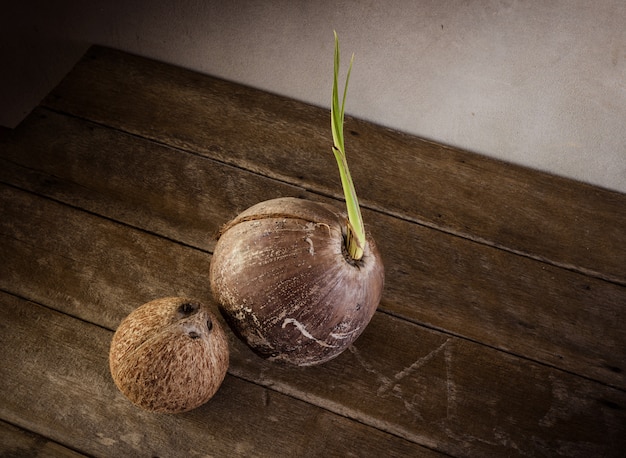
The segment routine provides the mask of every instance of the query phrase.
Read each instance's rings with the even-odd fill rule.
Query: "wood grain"
[[[354,118],[346,118],[347,151],[360,199],[364,206],[510,251],[626,285],[626,196],[621,194],[507,164],[390,130]],[[94,47],[45,102],[46,106],[216,159],[324,194],[339,197],[341,190],[335,164],[330,155],[329,111],[274,95],[109,49]]]
[[[219,392],[205,405],[191,412],[179,415],[151,414],[136,408],[122,396],[113,383],[108,372],[108,347],[113,332],[0,292],[2,333],[0,337],[3,363],[0,373],[4,386],[13,396],[3,398],[0,409],[3,417],[26,425],[46,437],[65,442],[89,455],[104,456],[302,456],[409,456],[432,457],[440,455],[415,444],[305,403],[233,377],[228,377]]]
[[[626,392],[613,388],[402,320],[379,312],[351,351],[318,368],[297,368],[283,367],[261,360],[230,334],[231,374],[281,393],[420,445],[457,456],[492,456],[510,452],[513,444],[535,454],[548,454],[553,450],[563,450],[574,456],[584,456],[591,451],[617,457],[624,446]],[[182,294],[213,303],[205,280],[210,254],[7,186],[0,187],[0,211],[10,217],[0,227],[4,263],[0,268],[0,289],[57,309],[65,317],[61,326],[41,307],[34,315],[19,305],[4,305],[2,348],[9,348],[11,342],[22,342],[7,358],[9,368],[34,358],[20,367],[21,379],[2,373],[10,392],[35,397],[33,387],[46,386],[46,379],[24,382],[37,365],[49,361],[53,365],[42,373],[58,378],[56,390],[85,378],[76,399],[92,396],[89,386],[108,397],[85,406],[85,412],[111,405],[115,391],[105,366],[109,330],[136,306],[152,298],[170,294]],[[3,418],[15,423],[31,422],[47,429],[32,429],[57,441],[70,431],[55,432],[49,429],[59,418],[37,413],[35,420],[17,417],[32,414],[21,410],[25,397],[4,408]],[[111,439],[123,434],[110,425],[111,417],[125,417],[111,407],[94,421]],[[247,385],[225,395],[224,408],[241,409],[229,403],[255,390]],[[84,361],[81,371],[97,371],[99,379],[92,374],[63,378],[73,361]],[[44,341],[59,341],[59,354],[36,356]],[[68,396],[53,392],[54,410],[70,403]],[[42,323],[44,330],[27,331],[29,322]],[[153,420],[145,424],[143,431],[159,431]],[[228,425],[247,431],[253,424]],[[86,443],[73,448],[93,453]],[[9,324],[15,313],[23,324]],[[83,320],[98,326],[83,330]],[[38,336],[31,343],[25,334]],[[285,412],[294,410],[285,404]],[[72,315],[81,319],[77,325]]]
[[[44,437],[2,421],[0,421],[0,456],[7,458],[40,457],[43,458],[78,458],[87,456],[67,448]]]
[[[108,347],[113,330],[132,309],[154,298],[173,295],[193,296],[217,308],[209,292],[208,273],[217,230],[236,214],[261,200],[293,195],[343,205],[338,175],[332,160],[327,110],[112,50],[94,47],[51,95],[16,130],[0,129],[0,385],[0,453],[63,456],[422,456],[622,456],[626,446],[626,232],[626,196],[481,157],[349,118],[347,146],[367,225],[381,248],[388,273],[382,303],[366,331],[343,355],[319,367],[297,368],[270,363],[257,357],[228,331],[232,367],[218,395],[203,407],[183,415],[153,415],[134,408],[116,389],[107,370]]]
[[[626,360],[626,329],[620,324],[626,321],[626,287],[487,246],[378,212],[365,211],[364,216],[382,251],[386,266],[386,285],[381,309],[396,316],[516,354],[625,389],[624,364]],[[208,252],[212,251],[219,228],[240,211],[262,200],[289,195],[329,201],[322,196],[190,153],[170,148],[86,122],[38,109],[12,137],[0,141],[2,158],[7,159],[0,171],[0,178],[9,183]],[[155,273],[140,269],[133,282]],[[208,257],[201,273],[208,272]],[[204,275],[198,282],[206,283]],[[595,338],[600,331],[603,339]]]

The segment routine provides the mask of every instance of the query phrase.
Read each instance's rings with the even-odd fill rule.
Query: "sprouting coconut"
[[[358,201],[346,159],[343,131],[345,98],[352,64],[350,60],[341,106],[338,93],[339,43],[335,32],[334,74],[331,113],[331,126],[334,145],[332,149],[338,165],[348,214],[330,205],[294,198],[280,198],[259,203],[244,211],[223,228],[215,248],[210,270],[210,282],[213,293],[227,322],[241,339],[258,354],[264,357],[303,366],[323,363],[339,355],[362,333],[372,317],[381,298],[384,280],[384,269],[381,257],[372,238],[365,231]]]
[[[148,302],[136,309],[121,322],[112,339],[109,356],[110,370],[115,383],[122,393],[134,404],[148,411],[167,413],[177,413],[190,410],[207,402],[217,391],[225,377],[229,362],[229,355],[227,338],[218,320],[208,307],[197,301],[179,297],[167,297]]]

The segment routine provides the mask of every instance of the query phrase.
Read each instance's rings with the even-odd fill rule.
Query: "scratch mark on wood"
[[[267,389],[263,390],[261,395],[262,397],[262,404],[264,407],[268,407],[270,404],[269,394]]]
[[[375,375],[380,382],[385,383],[389,380],[388,378],[378,371],[370,364],[366,361],[357,349],[355,345],[349,346],[349,350],[355,357],[359,363],[366,371]]]
[[[457,403],[456,405],[457,390],[456,385],[453,380],[452,373],[452,350],[450,345],[446,345],[449,341],[449,340],[444,343],[446,346],[444,354],[446,373],[446,417],[448,420],[456,417],[456,411]]]
[[[420,358],[409,366],[398,372],[394,375],[393,380],[387,379],[381,385],[378,390],[378,395],[381,395],[390,390],[395,388],[401,380],[410,375],[430,361],[442,351],[446,347],[450,340],[448,338],[444,343],[424,357]]]
[[[446,382],[447,414],[452,416],[455,412],[456,402],[456,387],[453,381],[450,368],[452,357],[452,352],[449,344],[452,339],[447,339],[445,342],[425,356],[421,357],[413,363],[401,370],[397,372],[391,377],[385,375],[376,369],[368,362],[365,359],[354,345],[349,347],[350,352],[353,354],[359,363],[366,371],[375,375],[380,385],[377,391],[377,395],[383,397],[390,394],[402,401],[404,406],[407,411],[414,415],[417,420],[424,421],[423,417],[417,408],[414,400],[405,398],[400,382],[422,367],[441,353],[444,352],[446,369]]]
[[[549,379],[551,386],[552,402],[547,412],[539,421],[539,426],[549,428],[555,426],[558,422],[569,421],[573,416],[583,412],[588,411],[591,407],[590,395],[586,392],[584,395],[579,393],[574,400],[574,398],[563,381],[550,374]]]

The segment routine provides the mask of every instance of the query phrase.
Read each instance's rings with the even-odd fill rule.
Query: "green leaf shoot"
[[[355,189],[348,166],[344,142],[344,111],[348,84],[354,58],[353,53],[349,66],[344,87],[341,105],[339,104],[338,77],[340,62],[339,40],[335,30],[334,67],[334,72],[331,111],[331,127],[334,145],[332,149],[338,165],[348,213],[346,248],[351,258],[356,261],[362,259],[366,239],[363,221]]]

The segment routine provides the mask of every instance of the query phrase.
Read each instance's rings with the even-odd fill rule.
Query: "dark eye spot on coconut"
[[[200,336],[197,332],[193,331],[190,331],[188,334],[190,338],[195,340],[196,339],[200,338]]]
[[[187,302],[180,305],[178,311],[182,316],[186,317],[191,315],[198,311],[199,307],[199,305],[195,303]]]
[[[207,327],[209,332],[213,329],[213,325],[212,320],[207,320]]]

